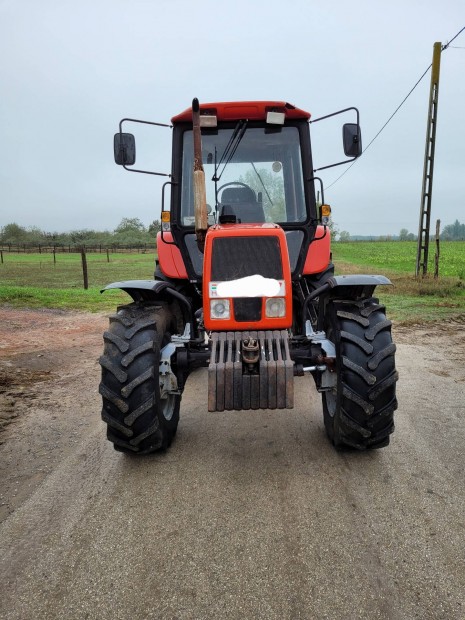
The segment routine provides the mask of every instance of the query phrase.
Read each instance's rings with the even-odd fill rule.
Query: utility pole
[[[416,267],[415,275],[418,276],[421,270],[423,276],[427,275],[431,209],[435,144],[436,129],[437,123],[438,94],[439,86],[440,64],[442,45],[439,41],[434,44],[431,77],[430,93],[428,113],[423,178],[420,212]]]

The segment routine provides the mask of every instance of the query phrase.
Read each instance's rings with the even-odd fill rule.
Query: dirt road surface
[[[324,619],[465,619],[465,494],[464,471],[465,435],[465,324],[458,322],[441,327],[396,330],[399,404],[395,432],[389,448],[371,453],[336,452],[325,439],[319,398],[309,377],[298,379],[295,410],[214,414],[207,412],[205,370],[192,374],[184,392],[178,436],[167,454],[132,459],[115,451],[106,439],[100,411],[98,359],[106,320],[104,316],[77,313],[22,311],[0,308],[0,423],[5,427],[0,433],[0,619],[58,619],[77,620]]]

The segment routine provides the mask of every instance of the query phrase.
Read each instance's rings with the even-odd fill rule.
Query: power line
[[[448,48],[451,42],[452,43],[465,29],[465,25],[451,40],[442,47],[442,51]]]
[[[425,76],[431,68],[432,64],[430,64],[406,96],[395,110],[377,133],[364,150],[363,153],[364,154],[389,123],[397,113],[407,100],[420,83]],[[350,166],[325,189],[328,189],[338,182],[351,168],[358,160],[358,159],[354,160]],[[447,49],[454,40],[465,30],[465,25],[449,42],[442,46],[441,52]]]

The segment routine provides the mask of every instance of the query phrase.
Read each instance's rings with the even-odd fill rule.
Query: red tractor
[[[381,275],[335,276],[330,254],[329,206],[324,203],[322,181],[313,173],[309,125],[326,117],[310,121],[310,114],[287,103],[271,101],[200,104],[195,98],[192,107],[172,118],[173,145],[172,172],[162,191],[161,231],[157,237],[158,262],[153,280],[115,282],[105,289],[124,289],[134,301],[117,309],[104,336],[100,393],[103,399],[102,417],[108,426],[107,436],[117,450],[133,454],[145,454],[168,448],[178,427],[181,398],[187,377],[193,368],[208,366],[208,411],[293,408],[295,375],[311,374],[322,399],[325,429],[334,446],[363,450],[387,446],[394,427],[396,373],[390,321],[386,319],[385,309],[373,295],[376,286],[391,283]],[[115,162],[131,171],[157,173],[135,169],[135,136],[122,131],[123,122],[147,123],[134,119],[123,119],[114,140]],[[357,122],[343,124],[344,151],[348,162],[361,155],[361,136],[357,109],[351,108],[327,116],[355,112]],[[170,191],[170,211],[164,209],[166,189]],[[315,185],[321,193],[322,205],[317,203]]]

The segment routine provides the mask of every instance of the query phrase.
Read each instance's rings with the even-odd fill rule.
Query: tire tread
[[[171,416],[164,417],[159,388],[158,368],[161,349],[169,338],[169,330],[174,321],[174,316],[166,305],[149,302],[134,303],[119,307],[117,313],[109,316],[110,326],[103,336],[105,350],[99,360],[102,371],[102,378],[99,389],[103,401],[102,418],[107,425],[107,437],[114,445],[116,450],[133,454],[146,454],[164,449],[170,445],[177,429],[181,395],[176,395]]]
[[[361,450],[382,448],[389,444],[390,436],[394,431],[394,413],[397,408],[396,385],[399,376],[395,366],[395,357],[396,347],[391,338],[391,321],[385,317],[385,307],[374,298],[359,301],[335,300],[330,303],[327,312],[327,327],[336,346],[337,386],[331,397],[333,404],[329,408],[326,393],[323,393],[323,404],[325,427],[329,437],[337,448],[344,447]]]

